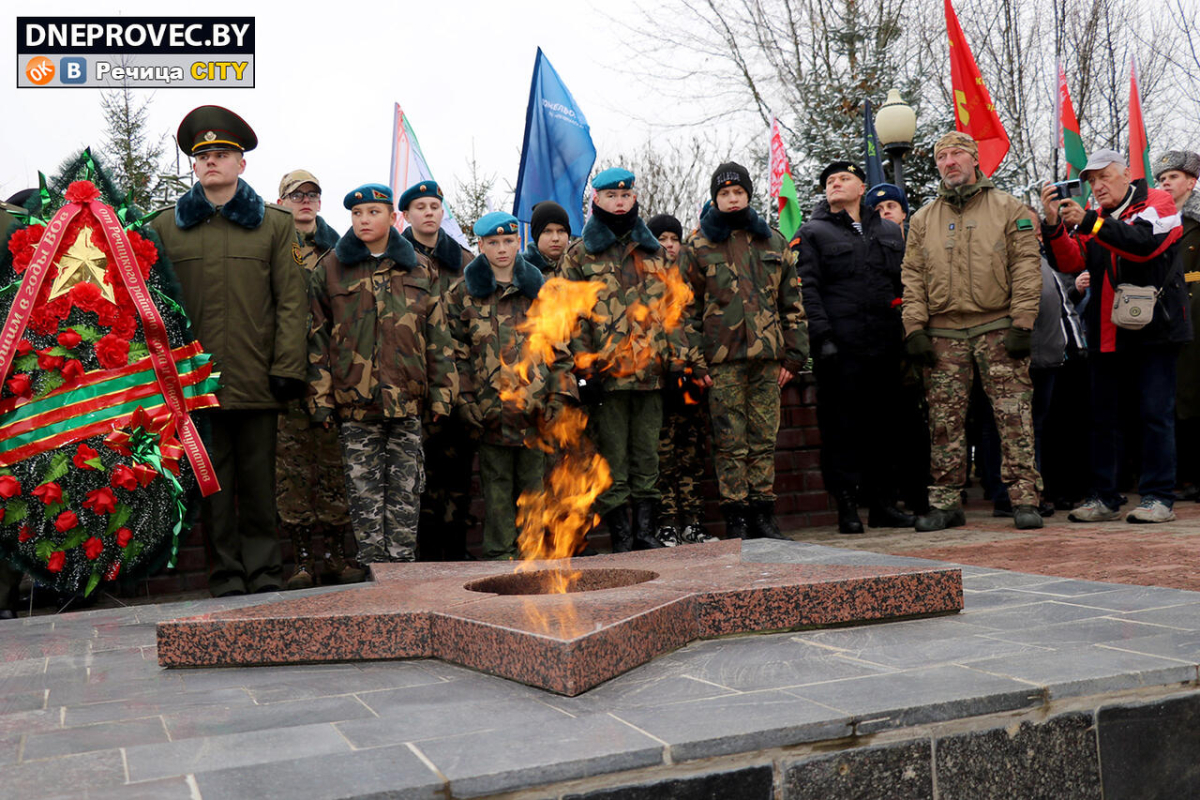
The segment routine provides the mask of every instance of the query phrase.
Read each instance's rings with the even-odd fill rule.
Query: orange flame
[[[680,325],[683,315],[693,298],[693,293],[679,271],[672,267],[660,274],[647,273],[646,280],[660,280],[664,285],[664,293],[647,304],[635,303],[627,307],[625,314],[628,332],[614,346],[610,337],[599,355],[605,371],[617,377],[627,377],[643,371],[655,356],[654,337],[661,330],[667,332],[673,331]]]

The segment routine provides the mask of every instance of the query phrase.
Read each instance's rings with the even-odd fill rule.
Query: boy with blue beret
[[[863,200],[865,207],[878,209],[880,216],[897,224],[901,228],[902,234],[906,234],[907,229],[906,222],[910,210],[905,193],[900,187],[889,183],[881,183],[870,188],[866,193]]]
[[[309,339],[310,412],[315,423],[340,426],[339,436],[346,466],[350,515],[362,563],[416,560],[419,500],[425,481],[422,445],[422,414],[428,406],[435,420],[451,413],[458,386],[452,343],[434,287],[434,275],[429,261],[395,230],[392,190],[382,184],[366,184],[346,194],[343,204],[351,212],[353,227],[315,265],[310,284],[312,318]]]
[[[460,467],[462,463],[471,461],[475,452],[475,443],[460,421],[452,417],[435,423],[427,415],[424,421],[426,488],[422,497],[419,532],[422,560],[461,560],[467,558],[465,540],[469,523],[470,473]],[[445,212],[443,191],[435,180],[421,180],[411,185],[400,194],[397,206],[407,224],[402,234],[418,253],[428,259],[433,272],[435,297],[444,299],[454,283],[461,279],[463,270],[474,257],[442,228]]]
[[[483,557],[489,559],[517,559],[516,499],[521,493],[541,489],[546,457],[535,445],[539,418],[552,418],[558,406],[576,401],[577,389],[571,374],[572,355],[564,343],[554,363],[536,365],[528,374],[528,382],[518,379],[514,366],[522,360],[526,335],[520,329],[543,284],[543,274],[521,256],[517,218],[505,212],[492,212],[479,219],[474,228],[481,253],[464,270],[464,279],[453,286],[448,297],[446,317],[455,343],[460,389],[457,411],[461,419],[479,432],[480,479],[485,503]],[[521,387],[515,397],[505,393]]]
[[[566,279],[603,283],[594,311],[595,319],[582,319],[580,336],[574,346],[587,353],[601,355],[585,369],[577,368],[577,375],[589,385],[600,385],[603,399],[592,397],[588,429],[611,471],[613,484],[597,501],[597,510],[608,526],[615,552],[664,547],[655,535],[658,501],[658,438],[662,423],[662,393],[668,373],[683,373],[684,339],[681,327],[668,332],[661,306],[670,289],[667,281],[678,276],[676,265],[669,263],[663,248],[638,214],[634,173],[615,166],[594,176],[592,212],[579,240],[569,247],[558,270]],[[637,353],[637,360],[620,355],[630,351]],[[642,316],[641,308],[658,310]],[[634,510],[631,527],[630,501]]]

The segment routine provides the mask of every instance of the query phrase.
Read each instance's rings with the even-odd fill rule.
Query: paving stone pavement
[[[21,798],[92,797],[204,798],[471,797],[625,771],[1013,710],[1042,708],[1052,701],[1151,687],[1200,686],[1200,593],[1022,573],[964,564],[965,611],[959,615],[872,625],[695,642],[571,699],[433,660],[255,668],[164,670],[155,663],[156,621],[279,599],[277,595],[103,609],[0,622],[0,796]],[[746,542],[744,559],[765,562],[874,564],[931,563],[919,559],[798,542]]]

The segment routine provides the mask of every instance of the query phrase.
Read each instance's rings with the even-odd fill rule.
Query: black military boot
[[[640,500],[633,503],[633,549],[638,550],[658,549],[667,546],[656,537],[656,531],[657,503],[652,500]]]
[[[911,528],[915,523],[915,515],[903,512],[892,503],[881,500],[871,502],[867,523],[870,528]]]
[[[324,569],[321,576],[323,581],[331,583],[354,583],[364,581],[367,571],[354,559],[347,556],[345,550],[345,541],[352,531],[349,524],[337,526],[329,526],[324,529]]]
[[[749,538],[749,533],[747,517],[747,508],[745,503],[726,503],[721,505],[721,511],[725,518],[727,539],[737,538],[742,539]]]
[[[312,530],[310,526],[285,524],[283,527],[288,531],[293,547],[293,556],[296,566],[295,570],[286,582],[286,589],[295,590],[311,588],[315,585],[314,577],[315,573],[312,550]]]
[[[915,522],[914,526],[917,531],[926,532],[936,531],[965,525],[965,514],[962,506],[956,506],[949,508],[932,508],[929,513],[918,517]]]
[[[750,527],[751,531],[751,538],[759,538],[789,540],[781,533],[774,515],[774,500],[757,500],[750,503],[751,513]]]
[[[845,534],[860,534],[864,532],[863,524],[858,512],[857,497],[853,491],[842,491],[835,495],[838,511],[838,532]]]
[[[628,506],[623,505],[606,513],[603,518],[609,530],[612,549],[613,553],[631,552],[634,546],[633,532],[630,523]]]

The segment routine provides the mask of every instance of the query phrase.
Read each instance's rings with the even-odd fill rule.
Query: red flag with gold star
[[[945,0],[945,12],[948,35],[956,129],[969,135],[979,144],[979,167],[985,175],[991,176],[1009,150],[1010,142],[993,104],[975,60],[966,41],[950,0]]]

